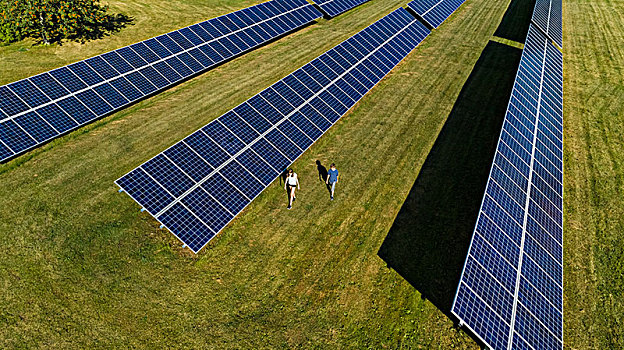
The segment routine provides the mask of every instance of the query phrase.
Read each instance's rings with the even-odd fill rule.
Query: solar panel
[[[62,134],[110,113],[138,100],[210,68],[246,51],[322,17],[321,13],[305,0],[272,0],[153,38],[35,76],[0,87],[0,161],[4,161]]]
[[[560,47],[562,47],[562,0],[537,0],[534,9],[532,18],[532,22],[548,36],[553,41]]]
[[[340,14],[358,6],[368,1],[369,0],[315,0],[314,2],[330,17],[334,17]]]
[[[119,186],[193,251],[197,253],[241,211],[374,86],[431,32],[405,10],[401,8],[386,16],[184,139],[116,181]]]
[[[477,222],[452,309],[453,314],[492,349],[563,349],[563,319],[562,218],[563,164],[562,141],[562,54],[541,31],[531,24],[508,107]]]
[[[408,6],[423,19],[433,27],[436,28],[440,25],[455,11],[466,1],[464,0],[416,0],[408,3]]]

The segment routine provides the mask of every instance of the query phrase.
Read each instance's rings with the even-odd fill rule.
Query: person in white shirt
[[[292,202],[296,199],[295,192],[295,187],[300,190],[300,185],[299,183],[297,174],[291,169],[289,169],[288,172],[285,182],[284,188],[287,192],[289,196],[289,204],[287,208],[289,211],[292,207]]]

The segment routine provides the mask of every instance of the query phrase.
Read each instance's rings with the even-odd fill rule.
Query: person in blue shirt
[[[334,198],[334,194],[335,186],[339,179],[339,172],[336,168],[335,164],[333,163],[332,163],[328,172],[326,183],[327,184],[331,186],[331,194],[330,199],[333,200]]]

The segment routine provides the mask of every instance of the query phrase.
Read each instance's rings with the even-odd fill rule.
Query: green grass
[[[577,0],[565,2],[564,59],[564,100],[565,188],[564,277],[566,329],[565,338],[574,348],[624,349],[624,211],[623,199],[624,172],[623,135],[624,115],[624,51],[621,44],[624,34],[624,4],[620,1],[591,2]]]
[[[478,348],[477,343],[448,317],[449,301],[474,223],[474,203],[480,199],[490,157],[519,49],[499,43],[519,40],[511,24],[524,21],[506,1],[470,0],[293,165],[303,184],[293,211],[286,211],[286,197],[276,181],[197,256],[191,254],[171,235],[124,194],[118,194],[113,181],[139,164],[399,6],[404,1],[374,0],[334,19],[305,28],[158,95],[43,146],[0,167],[0,346],[6,348],[155,348],[166,347],[211,348]],[[565,1],[565,112],[566,152],[565,339],[567,348],[622,348],[623,276],[621,181],[622,109],[622,20],[623,4],[613,1],[596,2]],[[83,45],[32,47],[28,41],[0,48],[0,83],[5,83],[252,4],[241,0],[144,1],[111,1],[111,9],[136,17],[136,24],[109,38]],[[342,174],[335,201],[329,202],[323,185],[317,182],[315,161],[336,162]],[[446,261],[455,271],[443,271]],[[482,113],[475,110],[493,101]]]

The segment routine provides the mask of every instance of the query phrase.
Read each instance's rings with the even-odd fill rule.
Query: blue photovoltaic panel
[[[329,17],[334,17],[340,14],[358,6],[368,1],[369,0],[313,0]]]
[[[210,68],[244,52],[322,17],[321,13],[305,0],[272,0],[257,5],[153,38],[4,86],[0,86],[0,130],[7,130],[0,133],[0,161],[4,161],[62,134],[126,106],[138,100]]]
[[[408,3],[408,6],[416,13],[431,25],[432,27],[437,28],[454,12],[466,1],[464,0],[416,0]]]
[[[225,114],[121,178],[115,182],[192,250],[197,253],[224,227],[291,164],[394,67],[414,49],[431,31],[405,10],[401,8],[383,18]]]
[[[453,314],[492,349],[563,349],[563,300],[562,195],[563,191],[562,66],[562,54],[541,31],[531,24],[508,107],[481,208],[452,310]]]
[[[532,18],[532,22],[560,47],[562,47],[562,0],[537,0],[534,9]]]

